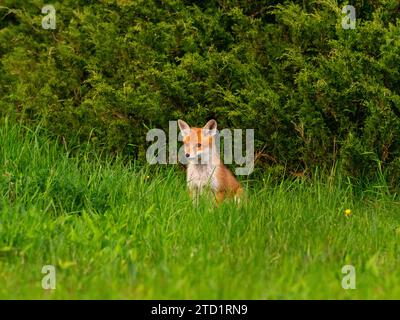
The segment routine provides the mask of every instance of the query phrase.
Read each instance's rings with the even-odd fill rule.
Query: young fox
[[[243,189],[237,180],[228,168],[221,161],[219,155],[219,151],[216,146],[215,140],[215,136],[217,132],[217,122],[213,120],[208,121],[206,125],[202,128],[192,128],[184,121],[178,119],[178,124],[183,136],[184,148],[185,155],[188,160],[187,175],[187,181],[191,197],[197,202],[200,194],[206,186],[210,186],[216,198],[218,204],[227,197],[231,197],[238,198],[243,193]]]

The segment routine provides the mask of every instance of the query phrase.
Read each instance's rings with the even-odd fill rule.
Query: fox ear
[[[206,131],[207,135],[214,136],[217,132],[217,122],[213,119],[211,120],[209,120],[203,128]]]
[[[179,119],[178,121],[178,125],[181,131],[183,136],[185,136],[189,135],[190,131],[190,126],[184,121]]]

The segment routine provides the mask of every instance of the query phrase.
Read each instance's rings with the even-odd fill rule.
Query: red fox
[[[242,194],[243,190],[240,184],[232,173],[221,161],[219,155],[219,151],[216,146],[215,140],[215,136],[217,132],[217,122],[214,120],[209,120],[203,128],[192,128],[184,121],[178,119],[178,124],[183,136],[184,149],[185,155],[188,160],[187,173],[187,182],[192,199],[197,203],[199,196],[206,186],[210,186],[218,204],[228,197],[233,197],[238,200]]]

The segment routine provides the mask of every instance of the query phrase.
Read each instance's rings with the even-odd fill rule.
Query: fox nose
[[[191,156],[189,155],[191,154],[187,153],[185,155],[187,158]]]

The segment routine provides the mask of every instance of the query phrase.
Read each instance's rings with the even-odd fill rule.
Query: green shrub
[[[400,36],[399,3],[395,0],[364,1],[356,5],[357,23],[355,30],[341,28],[341,8],[348,2],[331,0],[309,1],[185,1],[181,0],[153,1],[126,0],[78,1],[67,0],[54,2],[57,13],[57,30],[46,30],[41,27],[43,1],[5,0],[0,13],[0,92],[1,114],[30,125],[39,122],[55,136],[59,136],[69,145],[87,141],[109,153],[122,153],[143,160],[147,145],[144,137],[149,127],[168,128],[168,121],[183,117],[190,123],[200,125],[210,118],[217,119],[220,127],[254,128],[256,134],[257,166],[284,168],[287,173],[310,172],[317,166],[329,169],[339,162],[346,174],[359,178],[374,178],[377,173],[377,161],[390,176],[393,187],[399,182],[400,144]]]

